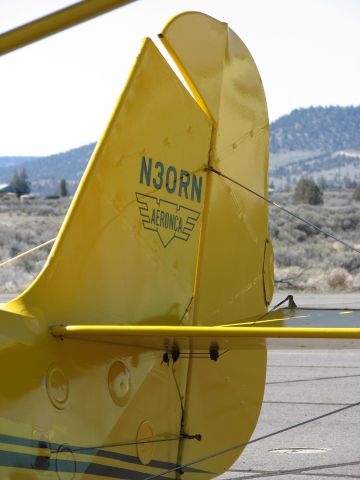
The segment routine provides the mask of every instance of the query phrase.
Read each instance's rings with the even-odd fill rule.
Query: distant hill
[[[270,127],[270,180],[278,190],[294,186],[301,176],[307,175],[312,177],[323,185],[336,186],[350,186],[360,182],[360,106],[341,107],[337,106],[313,107],[303,109],[297,109],[273,122]],[[74,192],[96,144],[92,143],[66,152],[44,157],[0,157],[0,183],[8,182],[14,174],[14,168],[25,168],[32,184],[32,192],[44,195],[51,194],[56,191],[62,178],[66,179],[70,193]]]
[[[95,142],[87,145],[64,152],[44,157],[0,157],[0,183],[8,182],[12,178],[15,168],[25,168],[27,172],[32,185],[32,192],[42,195],[47,195],[55,193],[59,185],[60,179],[66,179],[68,186],[69,194],[74,192],[80,180],[95,146]],[[11,166],[2,166],[3,158],[7,159],[16,158],[25,158],[23,162],[10,163]]]
[[[285,188],[294,186],[302,175],[311,176],[323,186],[330,186],[339,187],[346,186],[351,187],[360,182],[360,106],[341,107],[336,106],[328,107],[312,107],[305,109],[297,109],[273,122],[270,129],[270,179],[276,188]]]
[[[0,157],[0,167],[4,167],[11,166],[15,167],[28,161],[31,161],[36,159],[39,157],[31,156],[2,156],[4,157]]]
[[[312,107],[304,109],[296,109],[287,115],[283,116],[271,124],[270,147],[270,151],[274,154],[283,152],[311,150],[315,151],[332,152],[342,150],[360,150],[360,106],[356,107],[352,106],[348,107],[331,106],[329,107]]]

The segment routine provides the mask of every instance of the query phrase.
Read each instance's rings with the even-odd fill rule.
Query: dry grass
[[[277,288],[308,291],[360,291],[360,256],[334,241],[326,238],[301,222],[270,206],[270,235],[274,246],[275,256],[275,275]],[[1,262],[56,236],[71,201],[66,198],[53,200],[38,199],[26,202],[0,200],[0,262]],[[352,192],[343,191],[339,192],[325,192],[323,206],[292,205],[292,192],[272,194],[271,199],[293,211],[324,229],[350,243],[360,249],[360,204],[351,200]],[[0,269],[0,293],[20,292],[33,280],[40,271],[50,250],[49,246]]]
[[[359,290],[360,278],[360,255],[350,250],[343,245],[325,236],[298,220],[272,207],[270,207],[270,235],[273,243],[275,254],[275,277],[278,288],[293,289],[322,292],[329,291],[350,291]],[[324,196],[324,205],[317,206],[303,205],[293,205],[292,200],[292,192],[272,194],[271,199],[280,204],[324,230],[360,249],[360,211],[359,204],[351,199],[352,191],[327,191]]]
[[[0,263],[15,256],[52,238],[56,237],[70,202],[68,198],[63,199],[49,200],[38,199],[24,202],[4,200],[0,199]],[[42,268],[52,245],[50,245],[10,264],[0,268],[0,293],[10,293],[22,291],[35,278]]]

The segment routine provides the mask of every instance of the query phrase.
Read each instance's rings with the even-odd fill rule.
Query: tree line
[[[293,198],[294,203],[304,203],[312,205],[319,205],[323,204],[323,190],[312,178],[306,177],[302,177],[298,182],[296,186],[294,191]],[[352,199],[356,201],[360,201],[360,184],[357,184],[353,192]]]
[[[294,190],[293,199],[294,203],[304,203],[312,205],[319,205],[323,204],[323,185],[318,185],[312,178],[306,177],[301,177]],[[31,193],[31,183],[28,178],[28,175],[25,168],[22,168],[19,172],[16,168],[10,183],[15,189],[17,196],[19,196]],[[61,197],[67,197],[69,193],[66,181],[65,179],[60,179],[58,190],[55,194]],[[360,184],[358,184],[354,190],[352,199],[360,202]]]
[[[23,168],[19,171],[15,168],[14,174],[9,184],[14,187],[16,195],[19,197],[23,195],[29,194],[31,191],[31,183],[29,179],[25,168]],[[67,197],[69,193],[68,190],[67,184],[65,179],[61,179],[59,183],[58,192],[57,190],[56,195],[63,197]]]

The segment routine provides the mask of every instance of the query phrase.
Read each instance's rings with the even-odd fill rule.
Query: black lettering
[[[180,175],[179,191],[178,193],[181,198],[182,194],[182,190],[184,190],[186,200],[188,197],[188,189],[190,181],[190,177],[189,172],[185,171],[186,170],[181,170]]]
[[[196,195],[196,199],[200,204],[201,199],[202,187],[202,183],[203,179],[200,175],[198,179],[196,176],[197,175],[192,175],[192,183],[191,196],[191,200],[194,200],[194,196]]]
[[[165,226],[164,223],[164,219],[165,213],[162,211],[161,210],[160,217],[160,226],[164,227]]]
[[[175,189],[176,189],[177,177],[177,172],[175,168],[176,167],[171,166],[167,169],[166,178],[166,188],[169,193],[174,193]],[[171,173],[173,178],[171,180]],[[172,183],[172,187],[171,185]]]
[[[162,187],[163,183],[164,165],[160,162],[158,160],[155,164],[155,168],[158,170],[157,174],[158,178],[157,182],[154,177],[153,181],[153,184],[155,188],[159,190]]]
[[[140,183],[144,183],[143,181],[145,176],[145,181],[147,186],[151,185],[150,184],[151,176],[152,163],[152,159],[150,158],[148,159],[148,163],[146,162],[146,158],[142,156],[141,162],[140,181]]]

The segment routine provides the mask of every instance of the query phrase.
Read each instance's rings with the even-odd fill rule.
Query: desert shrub
[[[356,223],[350,218],[349,217],[342,219],[341,224],[342,229],[345,230],[351,230],[355,228],[356,227]]]
[[[300,204],[292,208],[293,212],[314,225],[319,228],[323,228],[326,214],[326,209],[320,209],[316,206]],[[303,225],[302,229],[309,235],[317,235],[319,232],[311,226],[305,223],[294,218],[292,221],[297,227],[298,229],[300,225]]]
[[[330,245],[322,239],[317,240],[315,241],[308,241],[303,243],[304,266],[309,266],[319,268],[323,270],[323,271],[330,267],[333,267],[332,258],[333,251],[331,251]]]
[[[42,208],[37,212],[39,216],[52,216],[56,215],[56,209],[51,205],[47,206],[45,206]]]
[[[297,242],[296,238],[293,235],[293,233],[291,229],[284,229],[280,230],[277,237],[279,241],[280,241],[285,245],[295,245]]]
[[[270,223],[269,225],[269,229],[270,237],[271,238],[273,239],[278,237],[280,231],[278,227],[275,225]]]
[[[315,182],[310,178],[302,177],[297,184],[294,192],[293,199],[295,203],[306,203],[312,205],[316,205],[323,204],[323,193]]]
[[[35,277],[33,273],[24,272],[22,268],[13,264],[11,264],[5,268],[0,269],[0,277],[1,293],[16,293],[21,291],[27,287],[31,283]]]
[[[288,267],[292,266],[305,267],[306,265],[306,258],[304,253],[304,249],[298,247],[290,248],[279,246],[275,251],[275,262],[278,267]]]
[[[68,197],[50,202],[44,199],[37,199],[25,204],[19,201],[13,202],[0,202],[0,226],[1,230],[0,241],[0,263],[52,238],[56,237],[70,202]],[[17,293],[24,289],[36,276],[42,268],[51,248],[49,245],[13,263],[0,268],[0,293]]]
[[[294,272],[304,271],[299,278],[288,283],[281,282],[276,288],[294,288],[290,284],[299,289],[318,291],[333,290],[337,288],[354,288],[352,281],[354,276],[354,282],[360,272],[360,256],[352,252],[341,244],[315,230],[310,226],[272,207],[269,212],[269,226],[275,254],[275,277],[281,279],[294,276]],[[272,198],[277,203],[287,208],[296,214],[314,224],[318,227],[358,248],[360,247],[360,210],[357,205],[351,203],[352,192],[328,190],[324,193],[325,205],[320,208],[314,205],[296,204],[291,205],[292,199],[291,192],[274,192]],[[344,287],[330,285],[342,282],[334,280],[327,281],[331,272],[338,268],[345,270],[344,281]],[[300,232],[306,234],[305,238]],[[360,285],[360,274],[358,281]]]
[[[354,200],[358,202],[360,201],[360,184],[358,184],[353,193],[352,198]]]
[[[352,278],[350,274],[343,268],[339,267],[332,270],[331,270],[327,278],[327,282],[329,287],[333,289],[343,289],[350,286],[350,285]]]
[[[299,229],[295,228],[292,232],[293,233],[293,237],[295,238],[297,242],[302,242],[306,240],[308,235],[303,231]]]
[[[341,262],[341,266],[349,272],[353,272],[359,270],[360,270],[360,255],[358,255],[354,252],[345,252],[342,256]]]
[[[309,236],[316,234],[317,232],[314,228],[309,225],[302,222],[300,222],[296,224],[296,229],[303,232],[306,236],[306,237]]]
[[[360,272],[358,273],[354,276],[353,282],[353,286],[355,288],[353,289],[360,290]]]

